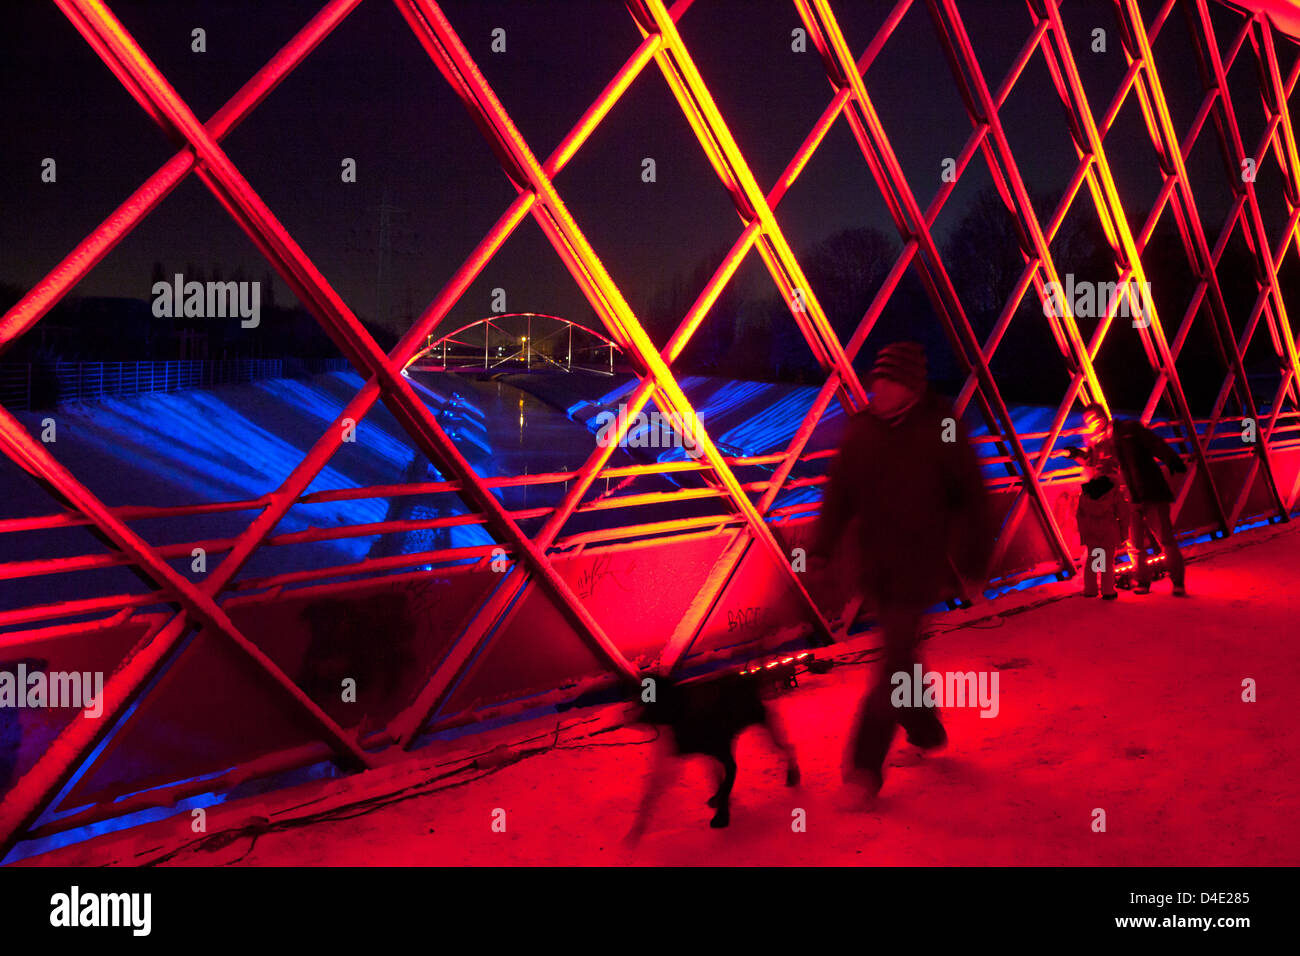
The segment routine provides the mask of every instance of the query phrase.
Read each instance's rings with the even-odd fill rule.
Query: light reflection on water
[[[440,415],[440,421],[479,475],[486,477],[519,476],[568,471],[580,466],[596,448],[594,435],[585,426],[568,418],[565,413],[507,382],[456,377],[454,386],[447,385],[448,378],[437,373],[411,373],[410,377],[446,397],[454,390],[479,414],[468,412],[459,415],[454,407]],[[530,485],[496,491],[508,508],[517,509],[557,504],[562,499],[567,483],[548,485]]]

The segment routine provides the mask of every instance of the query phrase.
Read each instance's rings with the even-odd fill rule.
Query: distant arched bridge
[[[616,357],[623,352],[607,335],[581,324],[552,315],[526,312],[494,315],[467,324],[437,338],[429,334],[426,346],[414,355],[406,367],[422,371],[452,372],[461,371],[529,370],[579,371],[610,375],[614,374]]]

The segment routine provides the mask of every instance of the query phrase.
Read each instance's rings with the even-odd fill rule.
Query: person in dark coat
[[[1118,596],[1115,585],[1115,561],[1117,552],[1128,534],[1129,520],[1129,506],[1120,487],[1108,475],[1102,474],[1082,483],[1076,514],[1079,536],[1084,550],[1083,581],[1083,596],[1097,597],[1099,576],[1101,594],[1104,600],[1114,600]]]
[[[857,544],[860,572],[858,584],[866,601],[874,604],[885,647],[884,676],[863,699],[845,756],[845,782],[860,785],[873,797],[883,784],[883,766],[898,724],[902,724],[911,743],[928,749],[942,747],[948,739],[935,707],[892,707],[890,674],[912,672],[925,609],[935,604],[956,581],[953,573],[983,584],[995,536],[990,503],[974,448],[948,401],[928,389],[925,354],[921,344],[906,341],[883,348],[866,382],[870,397],[868,408],[852,417],[840,451],[831,468],[826,494],[809,556],[824,564],[844,537]]]
[[[1151,572],[1146,553],[1148,531],[1163,549],[1174,596],[1185,596],[1185,563],[1174,533],[1170,511],[1174,497],[1169,484],[1158,465],[1161,461],[1174,473],[1186,473],[1187,467],[1175,451],[1150,429],[1138,422],[1128,420],[1112,421],[1100,405],[1090,404],[1083,411],[1085,434],[1089,443],[1089,449],[1067,449],[1066,453],[1090,463],[1092,459],[1112,456],[1128,493],[1130,508],[1129,538],[1134,548],[1137,583],[1133,593],[1146,594],[1150,592]]]

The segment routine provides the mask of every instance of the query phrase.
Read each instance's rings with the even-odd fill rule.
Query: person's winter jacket
[[[851,525],[859,548],[860,585],[865,595],[876,602],[926,607],[938,601],[953,581],[953,568],[969,581],[984,582],[996,535],[989,498],[974,449],[946,398],[927,391],[898,424],[888,425],[868,409],[852,417],[841,449],[831,468],[826,494],[811,553],[828,558]]]
[[[1083,462],[1088,476],[1104,474],[1122,480],[1128,492],[1129,500],[1136,504],[1172,502],[1174,496],[1156,461],[1162,461],[1174,474],[1187,471],[1186,465],[1174,450],[1152,430],[1134,420],[1114,421],[1111,436],[1088,448],[1068,448],[1065,453]]]
[[[1100,476],[1082,484],[1076,514],[1081,543],[1088,548],[1101,547],[1110,550],[1118,548],[1127,537],[1127,526],[1129,515],[1129,507],[1120,488],[1108,477]]]
[[[1172,502],[1174,497],[1167,481],[1157,464],[1157,460],[1164,462],[1173,473],[1181,473],[1187,470],[1185,463],[1170,446],[1150,429],[1136,421],[1116,421],[1113,425],[1115,445],[1123,476],[1131,498],[1136,503]]]
[[[1102,475],[1117,483],[1123,480],[1120,463],[1117,456],[1114,439],[1110,436],[1081,448],[1073,447],[1066,450],[1066,454],[1082,463],[1085,482]]]

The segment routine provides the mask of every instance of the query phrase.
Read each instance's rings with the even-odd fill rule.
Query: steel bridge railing
[[[826,73],[830,99],[772,187],[762,190],[677,25],[692,1],[625,0],[637,46],[549,157],[536,155],[434,0],[393,0],[406,24],[484,135],[518,195],[392,351],[385,354],[219,144],[362,0],[331,0],[206,123],[200,121],[102,0],[53,0],[133,98],[181,149],[0,319],[0,352],[29,330],[192,171],[216,195],[366,382],[287,476],[258,499],[174,508],[107,505],[11,414],[24,390],[0,374],[0,451],[53,492],[59,509],[42,516],[0,520],[3,535],[83,526],[108,547],[99,551],[0,563],[0,578],[23,580],[110,567],[130,567],[146,590],[4,610],[0,648],[42,648],[69,640],[121,641],[120,661],[104,686],[102,718],[63,725],[0,803],[0,853],[20,839],[202,792],[249,773],[269,773],[329,758],[349,770],[376,765],[380,749],[413,747],[427,728],[483,718],[538,691],[509,670],[513,659],[530,660],[554,699],[571,698],[579,680],[636,676],[638,654],[674,667],[692,653],[737,654],[741,643],[714,631],[735,596],[761,592],[816,640],[834,639],[833,618],[789,560],[815,499],[780,505],[782,493],[818,487],[829,452],[807,450],[814,431],[834,400],[847,414],[865,407],[865,390],[854,365],[904,275],[914,269],[966,377],[956,405],[984,422],[989,482],[1006,515],[995,560],[1002,581],[1042,572],[1073,573],[1075,556],[1051,496],[1078,476],[1048,466],[1080,401],[1110,403],[1095,364],[1106,342],[1125,329],[1114,304],[1093,326],[1053,302],[1050,290],[1062,277],[1051,244],[1076,202],[1088,203],[1100,223],[1119,283],[1148,281],[1142,256],[1169,211],[1196,287],[1182,316],[1150,312],[1132,331],[1155,382],[1140,417],[1169,433],[1191,463],[1174,507],[1181,532],[1229,534],[1247,519],[1288,520],[1300,493],[1300,362],[1280,271],[1300,250],[1300,168],[1289,104],[1300,73],[1294,42],[1267,13],[1240,2],[1166,0],[1146,11],[1134,0],[1110,0],[1127,71],[1104,109],[1090,104],[1080,72],[1086,67],[1055,0],[1026,0],[1023,47],[1003,78],[985,77],[957,0],[899,0],[856,60],[829,0],[793,0],[794,11]],[[628,423],[575,470],[505,479],[477,474],[402,373],[523,220],[532,215],[639,381],[627,400],[630,418],[649,405],[698,422],[673,367],[746,257],[755,252],[827,378],[786,448],[748,459],[727,455],[702,423],[699,460],[610,466]],[[662,349],[656,347],[563,199],[555,181],[638,76],[659,73],[741,219],[740,234]],[[345,597],[357,604],[367,580],[420,587],[418,626],[447,621],[420,657],[419,684],[396,693],[378,731],[345,727],[327,700],[311,693],[273,645],[285,629],[258,623],[297,601]],[[901,252],[848,340],[837,336],[780,223],[780,204],[834,126],[843,120],[902,240]],[[268,711],[289,713],[306,729],[300,743],[249,753],[239,768],[180,766],[96,788],[89,782],[151,706],[180,720],[198,720],[155,677],[183,671],[208,647],[218,647],[260,676]],[[950,178],[922,209],[864,77],[905,16],[929,17],[971,126]],[[935,223],[976,156],[982,157],[1015,230],[1024,271],[990,331],[977,334],[934,236]],[[1035,56],[1045,65],[1078,164],[1055,211],[1040,216],[999,113]],[[307,490],[379,400],[447,480],[312,492]],[[1040,315],[1070,381],[1045,432],[1017,433],[993,365],[1011,323]],[[494,544],[384,556],[332,567],[242,575],[255,552],[323,540],[468,525],[480,527]],[[1229,176],[1232,207],[1218,236],[1207,234],[1185,160],[1208,125],[1229,171],[1266,166],[1277,174],[1287,215],[1283,232],[1266,229],[1256,178]],[[461,513],[276,533],[291,508],[352,498],[445,494],[464,500]],[[657,607],[596,589],[610,562],[645,569],[661,553],[668,584],[685,589],[683,550],[698,545],[701,572],[651,641],[640,628]],[[1162,180],[1154,207],[1144,211],[1125,205],[1111,167],[1117,116],[1135,103]],[[1186,19],[1204,97],[1190,130],[1175,129],[1154,48],[1175,13]],[[146,518],[226,512],[253,512],[248,528],[233,537],[153,545],[135,527]],[[1226,375],[1209,417],[1193,413],[1178,366],[1194,329],[1208,334]],[[1225,248],[1238,235],[1249,251],[1257,296],[1249,316],[1233,315],[1217,275]],[[1228,78],[1238,63],[1253,67],[1266,124],[1260,142],[1244,143]],[[546,672],[551,654],[528,656],[539,618],[588,656]],[[1243,356],[1264,341],[1278,379],[1266,402],[1252,393]],[[503,490],[548,487],[559,500],[535,508],[507,507]],[[674,474],[699,479],[670,490],[629,489],[627,479]],[[714,512],[647,518],[634,509],[667,504],[709,504]],[[122,377],[102,365],[71,387],[94,396]],[[196,546],[220,558],[197,577],[176,570]],[[573,520],[600,511],[620,517],[602,528],[577,528]],[[31,829],[45,813],[75,811]],[[1259,441],[1232,441],[1250,425]]]

